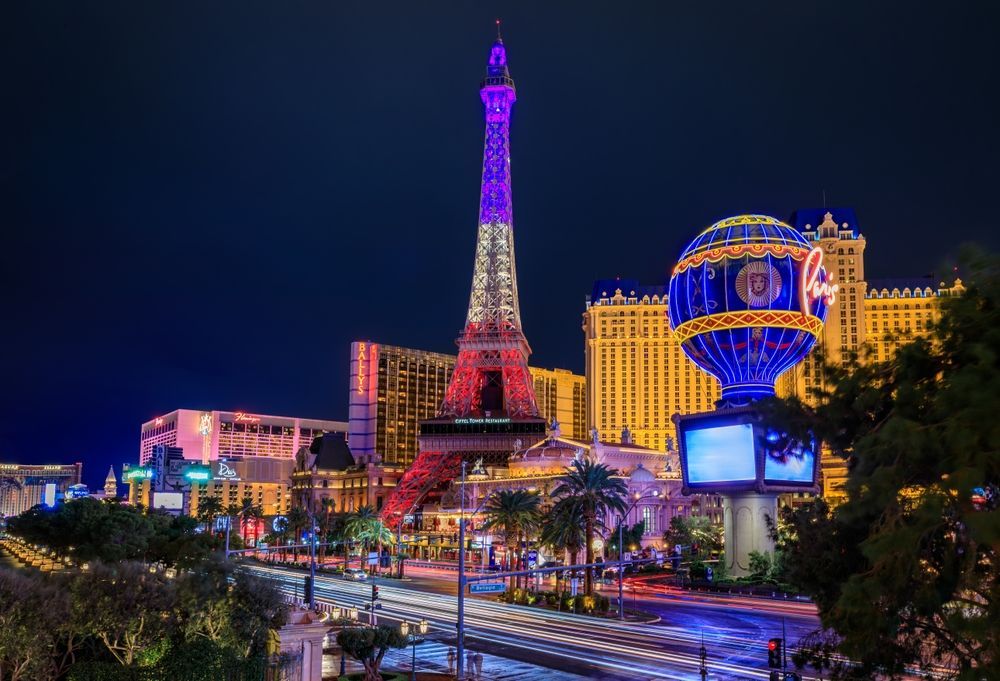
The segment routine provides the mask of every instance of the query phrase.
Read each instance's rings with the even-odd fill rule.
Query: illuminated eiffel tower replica
[[[529,446],[545,437],[545,421],[539,414],[527,361],[531,351],[521,328],[514,253],[509,142],[510,114],[516,95],[498,25],[498,36],[491,48],[487,72],[480,89],[486,122],[479,222],[472,287],[465,328],[457,343],[459,351],[456,367],[436,418],[420,422],[419,454],[383,508],[381,517],[393,527],[422,503],[439,498],[447,483],[459,476],[462,462],[504,465],[515,448]]]

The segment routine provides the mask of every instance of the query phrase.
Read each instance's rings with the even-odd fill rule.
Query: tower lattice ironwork
[[[438,414],[438,419],[540,419],[527,359],[531,351],[521,327],[514,253],[509,134],[512,105],[517,98],[514,83],[509,73],[505,46],[499,34],[490,51],[487,73],[479,88],[485,116],[485,134],[480,206],[473,278],[465,327],[457,342],[459,350],[457,363]],[[444,451],[422,451],[408,470],[383,509],[383,516],[397,522],[403,514],[409,513],[433,487],[458,475],[462,456],[458,450]]]
[[[481,84],[480,94],[484,107],[486,121],[479,221],[473,278],[464,334],[457,341],[459,352],[457,364],[440,411],[441,416],[457,417],[490,414],[515,418],[538,416],[538,411],[527,363],[530,348],[522,331],[518,299],[514,250],[509,138],[511,110],[516,98],[514,83],[509,73],[504,45],[499,36],[491,48],[486,77]]]

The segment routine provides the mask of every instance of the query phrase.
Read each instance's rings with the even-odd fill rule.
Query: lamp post
[[[310,538],[310,587],[308,596],[309,600],[309,610],[315,610],[315,589],[316,567],[315,555],[316,543],[316,533],[317,527],[314,513],[309,510],[309,516],[311,525]]]
[[[458,592],[457,601],[458,612],[456,625],[457,629],[456,643],[457,653],[457,671],[456,678],[460,681],[464,681],[464,595],[466,582],[465,577],[465,553],[464,549],[465,537],[464,505],[466,470],[466,463],[463,459],[461,467],[461,480],[459,538]]]
[[[412,648],[411,669],[411,681],[416,681],[415,662],[415,648],[418,635],[426,635],[428,628],[428,623],[426,619],[422,619],[417,623],[411,625],[404,619],[400,624],[400,631],[403,636],[411,639]]]
[[[624,571],[623,554],[623,528],[625,520],[629,513],[635,508],[639,501],[650,498],[659,498],[659,490],[653,490],[651,494],[643,495],[637,492],[633,495],[634,499],[626,509],[619,521],[618,536],[619,565],[618,574],[619,617],[620,622],[624,620],[623,585],[623,575]]]

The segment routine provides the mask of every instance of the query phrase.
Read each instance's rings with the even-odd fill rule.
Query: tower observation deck
[[[485,131],[479,216],[472,283],[465,326],[457,341],[459,352],[455,370],[436,418],[421,423],[420,453],[383,509],[382,517],[395,524],[420,503],[430,491],[460,474],[461,462],[482,458],[487,462],[503,463],[518,443],[525,447],[544,437],[544,421],[540,416],[527,363],[531,351],[521,327],[514,252],[510,157],[510,119],[517,92],[508,69],[506,49],[499,33],[490,50],[486,74],[479,88],[484,109]]]

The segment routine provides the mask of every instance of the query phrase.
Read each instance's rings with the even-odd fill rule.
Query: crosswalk
[[[586,678],[578,675],[562,672],[487,654],[480,653],[481,657],[479,668],[467,655],[466,672],[470,678],[479,681],[577,681]],[[455,673],[455,662],[453,657],[449,663],[449,652],[454,656],[455,648],[439,641],[427,640],[416,644],[417,670],[447,673]],[[387,651],[383,664],[384,669],[409,670],[411,665],[412,648]],[[479,671],[474,675],[469,673],[473,671]]]

